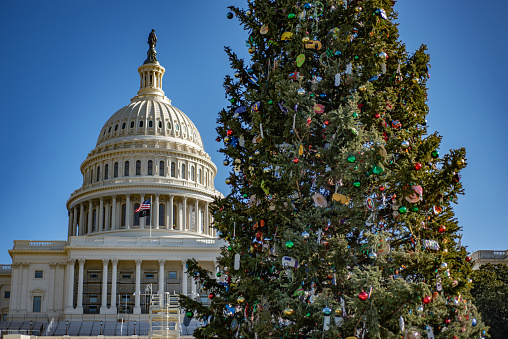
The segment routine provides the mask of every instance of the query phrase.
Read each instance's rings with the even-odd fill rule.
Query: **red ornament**
[[[380,186],[379,189],[380,191],[384,191],[385,189],[385,187],[384,186]]]
[[[329,121],[327,120],[325,121],[324,122],[325,125],[329,125]]]
[[[466,261],[469,262],[471,261],[471,257],[470,256],[466,256]]]
[[[446,324],[450,324],[451,321],[448,317],[445,321]]]
[[[221,140],[220,136],[219,138],[218,136],[216,139],[217,142],[220,142]]]
[[[376,113],[375,116],[375,118],[380,118],[380,114],[378,113]]]
[[[422,168],[422,164],[420,163],[415,163],[414,167],[416,171],[417,169],[417,171],[420,170]]]
[[[228,129],[227,134],[229,136],[233,135],[233,130],[232,129]]]
[[[446,231],[446,227],[443,225],[441,225],[438,230],[439,233],[444,233]]]
[[[364,301],[367,300],[368,296],[368,295],[365,291],[361,291],[363,292],[360,292],[358,296],[360,300]]]
[[[214,293],[211,293],[208,295],[209,299],[213,299],[215,297]]]
[[[299,161],[299,159],[298,158],[294,158],[293,161],[294,163],[298,163]]]
[[[429,304],[431,300],[431,297],[429,296],[425,296],[422,301],[424,304]]]

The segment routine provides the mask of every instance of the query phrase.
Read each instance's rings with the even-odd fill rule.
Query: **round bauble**
[[[410,328],[404,337],[404,339],[421,339],[421,336],[419,331],[414,328]]]
[[[360,292],[358,296],[360,300],[364,301],[368,299],[368,295],[365,291],[361,291],[363,292]]]
[[[471,323],[473,327],[477,325],[477,321],[476,318],[473,318],[472,321],[472,323]]]
[[[305,231],[301,233],[302,238],[304,239],[308,239],[310,235],[308,232]]]
[[[354,163],[356,159],[354,156],[349,156],[347,159],[348,162],[350,163]]]
[[[227,132],[227,136],[229,136],[233,135],[233,130],[232,129],[228,129]]]
[[[328,307],[326,307],[322,309],[322,311],[323,315],[328,316],[332,313],[332,309]]]
[[[289,241],[286,242],[285,245],[287,249],[292,249],[294,247],[294,243],[293,242],[289,240]]]
[[[294,312],[295,311],[291,308],[285,308],[284,310],[284,314],[287,316],[289,316],[293,314]]]
[[[288,19],[293,19],[297,16],[293,13],[289,13],[291,14],[288,14]]]
[[[341,308],[337,308],[335,311],[335,316],[341,316],[342,314],[342,310]]]
[[[444,262],[440,265],[440,269],[442,270],[446,270],[448,268],[448,264],[445,262]]]
[[[301,88],[297,90],[297,94],[299,95],[303,95],[307,92],[302,88]]]
[[[431,154],[432,158],[438,158],[439,156],[439,152],[436,150],[432,151]]]
[[[239,304],[243,304],[245,302],[245,298],[243,296],[239,296],[237,299],[237,301]]]
[[[368,88],[364,85],[360,85],[358,88],[360,92],[365,92],[367,89]]]
[[[353,186],[357,188],[359,188],[361,185],[360,181],[355,181],[354,183],[353,181]]]
[[[417,84],[420,83],[420,79],[415,77],[415,78],[412,79],[413,84]]]
[[[466,256],[466,262],[470,262],[471,261],[471,257],[470,256]]]
[[[445,324],[450,324],[451,323],[451,319],[447,318],[446,320],[445,318]]]
[[[230,19],[231,19],[235,16],[234,15],[232,12],[228,12],[227,14],[227,18]]]
[[[193,312],[191,311],[187,311],[185,315],[186,315],[187,318],[192,318],[193,316]]]
[[[368,257],[373,260],[377,258],[377,253],[373,252],[369,252]]]
[[[422,300],[423,303],[425,304],[429,304],[431,300],[431,297],[429,296],[424,296]]]
[[[382,52],[378,54],[378,57],[383,61],[387,59],[388,57],[388,55],[384,52]]]
[[[221,272],[217,272],[216,275],[217,277],[221,277],[222,273]]]
[[[422,168],[422,164],[420,163],[415,163],[414,166],[415,170],[417,170],[417,171],[421,169]]]
[[[403,141],[401,144],[402,147],[406,149],[409,148],[410,145],[408,141]]]
[[[398,208],[399,213],[403,214],[407,212],[407,207],[403,206],[401,206],[400,208],[399,206],[399,210]]]
[[[444,233],[446,230],[446,226],[442,225],[438,228],[438,232],[440,233]]]

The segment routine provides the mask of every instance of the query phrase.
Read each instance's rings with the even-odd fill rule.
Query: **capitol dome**
[[[172,105],[162,89],[162,80],[165,70],[158,62],[154,44],[149,47],[147,60],[137,69],[140,76],[140,88],[130,104],[120,109],[109,118],[100,131],[96,146],[81,165],[83,180],[82,187],[72,193],[67,203],[69,214],[69,236],[86,236],[143,237],[149,233],[161,237],[215,237],[208,208],[214,197],[221,195],[214,187],[214,178],[218,170],[205,150],[199,131],[187,115]],[[144,218],[135,212],[143,202],[150,199],[151,214]]]

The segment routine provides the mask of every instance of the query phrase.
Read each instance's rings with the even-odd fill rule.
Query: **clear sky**
[[[215,130],[217,113],[226,105],[222,81],[225,74],[232,74],[222,46],[228,45],[247,58],[246,34],[235,20],[226,19],[228,5],[243,5],[241,0],[151,1],[99,1],[89,0],[11,1],[1,0],[0,5],[0,106],[2,131],[0,141],[2,159],[0,167],[0,201],[3,211],[0,221],[0,263],[9,264],[11,260],[7,251],[12,248],[13,240],[66,240],[68,222],[66,202],[72,192],[81,186],[80,164],[95,146],[100,129],[112,114],[129,103],[139,88],[138,68],[146,58],[148,32],[156,29],[158,60],[166,69],[162,87],[172,103],[191,118],[202,135],[206,150],[220,170],[214,183],[221,192],[228,192],[224,180],[227,175],[219,153]],[[508,226],[505,220],[508,164],[506,147],[508,56],[507,38],[508,28],[508,0],[494,0],[484,4],[470,0],[399,0],[395,6],[399,14],[400,34],[409,51],[413,51],[421,44],[427,44],[431,57],[431,77],[428,83],[430,112],[428,116],[429,132],[437,130],[444,138],[440,151],[442,155],[451,148],[466,147],[468,165],[461,175],[466,191],[455,210],[464,235],[462,242],[472,252],[479,249],[508,250]]]

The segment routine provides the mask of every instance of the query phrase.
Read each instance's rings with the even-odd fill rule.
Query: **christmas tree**
[[[394,0],[304,2],[293,0],[248,0],[248,8],[230,7],[229,20],[236,17],[247,31],[250,60],[242,60],[229,48],[225,48],[235,75],[225,78],[224,85],[229,104],[219,115],[217,131],[225,161],[231,172],[226,182],[231,188],[231,194],[215,201],[213,212],[217,234],[229,244],[222,249],[217,273],[206,272],[194,259],[187,262],[187,270],[211,300],[210,307],[183,296],[181,302],[188,314],[206,322],[193,334],[198,338],[402,338],[478,338],[485,334],[485,327],[469,297],[471,267],[465,249],[460,244],[460,230],[452,206],[463,192],[459,173],[466,164],[464,149],[451,150],[447,155],[439,155],[440,135],[427,133],[426,116],[428,112],[426,83],[429,70],[429,56],[424,45],[410,55],[398,38]]]

